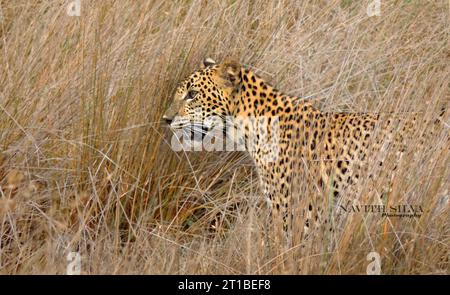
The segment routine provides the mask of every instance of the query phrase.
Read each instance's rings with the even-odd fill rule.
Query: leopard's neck
[[[319,110],[315,109],[310,102],[299,98],[283,94],[282,92],[275,88],[251,71],[242,67],[240,75],[241,81],[239,86],[240,88],[235,91],[234,98],[234,104],[231,112],[233,117],[259,117],[263,116],[270,117],[275,117],[284,114],[288,114],[307,109],[311,111],[319,112]]]
[[[258,167],[262,166],[266,163],[271,161],[271,155],[276,153],[279,142],[290,142],[294,140],[294,130],[289,130],[299,128],[306,134],[314,134],[319,125],[319,121],[324,121],[322,112],[313,107],[312,103],[303,99],[286,95],[281,92],[250,71],[242,68],[240,88],[235,91],[233,101],[235,102],[233,113],[235,124],[241,135],[247,149]],[[297,124],[298,128],[292,128],[290,127]],[[306,145],[305,141],[300,143]]]

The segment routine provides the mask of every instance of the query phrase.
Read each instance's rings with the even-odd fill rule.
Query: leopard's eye
[[[189,90],[185,97],[185,100],[192,100],[196,96],[198,92],[194,90]]]

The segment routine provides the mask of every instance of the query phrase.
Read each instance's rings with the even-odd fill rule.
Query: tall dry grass
[[[82,273],[217,274],[270,273],[365,274],[368,263],[366,255],[373,250],[381,255],[381,272],[388,274],[428,274],[449,273],[449,179],[448,113],[440,123],[443,127],[421,147],[410,143],[409,150],[417,153],[402,160],[397,169],[389,199],[399,203],[422,204],[426,212],[419,218],[382,218],[378,215],[354,214],[347,219],[331,252],[327,252],[327,235],[304,246],[276,245],[266,229],[267,211],[261,205],[255,173],[248,157],[242,153],[175,153],[169,148],[170,133],[161,123],[161,117],[178,82],[195,68],[204,57],[237,59],[289,94],[310,98],[327,111],[363,111],[405,114],[417,111],[424,117],[416,127],[417,136],[431,127],[440,108],[449,108],[449,1],[381,1],[381,15],[369,17],[366,13],[367,1],[95,1],[81,0],[81,16],[69,17],[65,10],[70,1],[0,1],[0,274],[66,273],[68,252],[77,251],[82,256]],[[364,180],[355,190],[361,202],[373,202],[374,194],[382,189]],[[209,232],[208,226],[216,215],[224,219],[218,234]]]

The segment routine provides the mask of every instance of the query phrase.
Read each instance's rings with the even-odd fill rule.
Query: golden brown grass
[[[381,272],[387,274],[430,274],[449,273],[449,179],[448,114],[441,123],[442,127],[422,148],[410,144],[409,151],[417,151],[416,156],[406,156],[399,165],[388,200],[394,203],[422,204],[426,212],[419,218],[382,218],[378,215],[354,214],[348,218],[332,252],[325,252],[329,233],[303,247],[276,245],[265,229],[267,211],[259,202],[256,177],[248,158],[243,153],[175,153],[169,148],[170,133],[161,125],[161,116],[168,105],[177,82],[194,69],[205,56],[220,60],[229,57],[239,60],[288,93],[313,99],[324,109],[334,111],[364,111],[405,114],[420,112],[424,118],[416,127],[417,136],[430,127],[441,107],[448,108],[450,73],[448,36],[449,14],[448,1],[382,1],[381,16],[367,17],[365,1],[95,1],[81,0],[81,17],[69,17],[66,13],[67,1],[0,1],[0,273],[9,274],[65,273],[67,252],[77,251],[82,255],[82,273],[217,274],[315,273],[320,274],[366,274],[367,253],[375,251],[381,255]],[[372,203],[380,187],[367,181],[354,189],[361,203]],[[210,234],[206,226],[217,213],[231,222],[221,234]],[[241,211],[229,211],[230,205],[239,203]],[[304,199],[315,195],[305,188]]]

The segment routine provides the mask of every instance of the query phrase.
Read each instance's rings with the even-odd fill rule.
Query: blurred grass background
[[[209,56],[219,61],[229,57],[238,60],[287,93],[312,99],[324,110],[407,114],[418,111],[424,118],[416,127],[417,134],[427,130],[442,107],[449,108],[449,1],[381,1],[380,15],[369,17],[366,12],[369,1],[200,1],[99,1],[81,0],[81,16],[68,16],[66,7],[73,1],[0,1],[0,274],[65,273],[67,252],[77,251],[82,255],[82,273],[216,274],[269,273],[365,274],[368,263],[365,256],[372,251],[380,252],[382,273],[449,273],[449,179],[448,113],[438,133],[398,168],[393,195],[404,202],[424,205],[427,211],[418,219],[386,219],[356,215],[348,220],[338,244],[330,254],[310,246],[289,248],[279,257],[264,229],[265,209],[258,205],[258,183],[250,161],[244,153],[175,153],[170,148],[170,132],[161,123],[162,113],[169,104],[177,83],[197,67],[203,58]],[[223,219],[223,233],[211,233],[207,227],[216,215]],[[358,191],[362,199],[379,188],[366,183]]]

